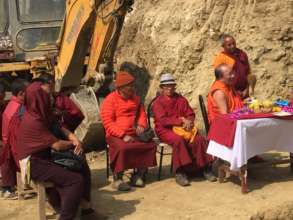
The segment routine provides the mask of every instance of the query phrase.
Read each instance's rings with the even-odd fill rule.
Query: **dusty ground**
[[[112,219],[125,219],[129,220],[148,219],[219,219],[232,220],[236,219],[240,220],[249,219],[253,215],[261,213],[265,210],[270,209],[274,210],[276,206],[286,204],[293,201],[292,185],[293,181],[293,176],[290,172],[288,164],[276,167],[272,167],[268,166],[249,171],[249,185],[252,192],[246,195],[242,195],[237,181],[220,184],[207,182],[200,177],[194,178],[190,187],[183,188],[178,186],[169,173],[169,159],[166,155],[163,177],[163,180],[156,182],[157,168],[150,170],[148,185],[142,189],[137,189],[127,193],[119,193],[111,189],[110,182],[106,181],[105,164],[105,159],[104,155],[99,155],[91,164],[93,184],[93,203],[95,208]],[[14,219],[29,220],[36,219],[36,199],[22,201],[10,201],[0,200],[0,204],[1,210],[0,219],[10,220]],[[274,153],[265,156],[277,158],[281,155]],[[293,218],[293,216],[285,213],[284,220]],[[267,219],[278,219],[276,218],[265,218]]]

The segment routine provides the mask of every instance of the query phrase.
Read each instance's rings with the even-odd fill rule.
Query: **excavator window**
[[[8,24],[8,17],[7,13],[8,9],[7,7],[6,0],[0,0],[0,33],[1,33],[5,32]]]
[[[38,22],[55,21],[59,21],[63,20],[64,15],[65,11],[65,6],[66,0],[45,0],[47,1],[41,0],[17,0],[18,13],[19,19],[22,22]]]
[[[56,39],[57,41],[59,35],[60,27],[49,27],[45,28],[33,28],[21,30],[17,35],[17,45],[22,49],[25,51],[29,51],[36,50],[40,51],[43,50],[52,50],[57,49],[56,44]]]

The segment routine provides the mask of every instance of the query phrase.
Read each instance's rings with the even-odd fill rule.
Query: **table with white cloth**
[[[214,141],[210,140],[208,148],[207,153],[230,163],[230,170],[234,171],[238,171],[247,164],[248,159],[268,151],[275,150],[285,152],[293,152],[293,120],[288,120],[273,118],[259,118],[255,119],[236,120],[237,121],[233,145],[232,147],[228,147]]]

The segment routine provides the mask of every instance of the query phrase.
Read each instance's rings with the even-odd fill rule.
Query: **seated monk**
[[[127,183],[123,182],[123,170],[135,168],[136,170],[130,179],[133,186],[144,186],[145,175],[148,167],[156,166],[156,144],[152,141],[146,143],[139,140],[137,135],[142,134],[147,127],[147,117],[139,96],[135,95],[134,84],[135,78],[127,72],[119,72],[116,77],[115,86],[117,90],[109,94],[104,101],[101,108],[101,116],[106,132],[106,138],[109,145],[110,159],[110,165],[114,175],[113,188],[122,191],[130,190],[130,187]]]
[[[17,195],[16,195],[14,190],[16,185],[16,172],[19,171],[19,164],[16,158],[17,157],[16,153],[16,149],[12,149],[8,143],[8,136],[10,123],[13,116],[16,112],[18,112],[23,103],[24,99],[25,89],[29,84],[26,80],[22,79],[17,79],[12,82],[11,87],[12,97],[6,107],[3,113],[2,118],[2,136],[3,146],[5,146],[5,151],[4,149],[1,157],[2,163],[1,167],[2,183],[2,194],[5,199],[17,199]]]
[[[20,160],[20,164],[24,164],[30,163],[30,175],[31,179],[37,182],[52,182],[55,187],[47,189],[48,199],[52,206],[60,216],[60,220],[74,220],[79,206],[81,206],[81,215],[93,216],[95,214],[90,204],[91,186],[91,177],[88,165],[84,163],[80,172],[73,172],[63,168],[63,167],[52,162],[51,149],[58,151],[73,149],[76,155],[80,155],[83,150],[80,142],[75,135],[65,128],[60,127],[60,130],[66,138],[65,140],[57,138],[52,131],[54,126],[52,118],[52,108],[50,95],[44,86],[39,82],[34,82],[28,86],[25,92],[25,98],[24,102],[25,110],[18,125],[12,124],[17,135],[15,136],[18,159]],[[14,117],[11,123],[15,122]],[[27,166],[20,166],[22,168]]]
[[[232,112],[238,108],[243,108],[243,103],[240,96],[235,91],[232,86],[234,75],[233,71],[231,67],[225,64],[220,64],[215,70],[215,74],[216,80],[212,85],[208,94],[208,115],[209,123],[211,123],[217,115],[222,114],[226,114]]]
[[[54,76],[46,72],[42,72],[38,78],[34,79],[34,81],[40,81],[43,85],[45,89],[49,92],[53,94],[54,102],[54,113],[57,119],[58,119],[62,126],[66,128],[72,132],[76,131],[75,130],[80,124],[84,118],[83,114],[79,108],[66,94],[66,89],[69,90],[66,88],[61,88],[63,89],[59,92],[54,92],[55,83]]]
[[[204,176],[210,181],[216,181],[215,177],[211,172],[211,165],[213,160],[212,156],[206,154],[207,146],[207,140],[197,132],[194,126],[195,114],[193,110],[186,99],[175,91],[176,83],[172,75],[168,73],[161,75],[160,83],[161,93],[152,104],[152,111],[154,115],[156,133],[162,142],[165,142],[173,147],[172,159],[173,163],[173,171],[176,173],[175,178],[177,183],[182,186],[186,186],[190,184],[186,174],[187,168],[204,169]],[[190,136],[187,140],[182,134],[190,131]],[[178,132],[177,130],[182,130]]]

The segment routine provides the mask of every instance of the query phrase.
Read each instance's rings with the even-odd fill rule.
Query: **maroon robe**
[[[173,147],[172,159],[173,163],[173,171],[176,172],[179,168],[182,169],[189,166],[193,164],[195,169],[199,169],[204,167],[212,162],[212,157],[206,154],[207,147],[207,143],[206,139],[202,136],[198,134],[196,136],[193,144],[189,144],[180,136],[176,134],[171,130],[173,126],[182,126],[182,121],[179,117],[184,117],[191,120],[195,120],[195,114],[193,110],[189,105],[187,100],[182,96],[176,93],[173,97],[169,97],[161,95],[155,100],[152,106],[152,111],[154,115],[155,123],[155,129],[156,133],[162,142],[165,142]]]
[[[53,207],[59,211],[61,220],[73,220],[76,214],[80,201],[83,198],[90,202],[90,194],[91,184],[89,167],[85,163],[81,173],[72,172],[52,162],[51,161],[50,151],[52,144],[59,140],[50,132],[49,128],[52,124],[51,116],[52,112],[49,94],[43,91],[39,82],[35,82],[27,87],[25,95],[25,103],[26,110],[21,119],[18,129],[17,130],[19,135],[15,136],[16,140],[17,153],[20,160],[30,155],[30,168],[31,178],[35,181],[46,181],[54,183],[54,187],[47,190],[49,201]]]
[[[78,127],[84,118],[84,116],[83,114],[73,101],[67,96],[62,93],[58,93],[55,97],[55,108],[61,111],[61,121],[62,126],[66,128],[72,132]]]
[[[232,56],[229,54],[235,61],[234,67],[233,68],[235,72],[234,78],[233,80],[233,84],[236,91],[241,91],[245,90],[248,86],[248,81],[247,77],[250,72],[250,67],[247,54],[243,51],[237,48],[236,49]]]

